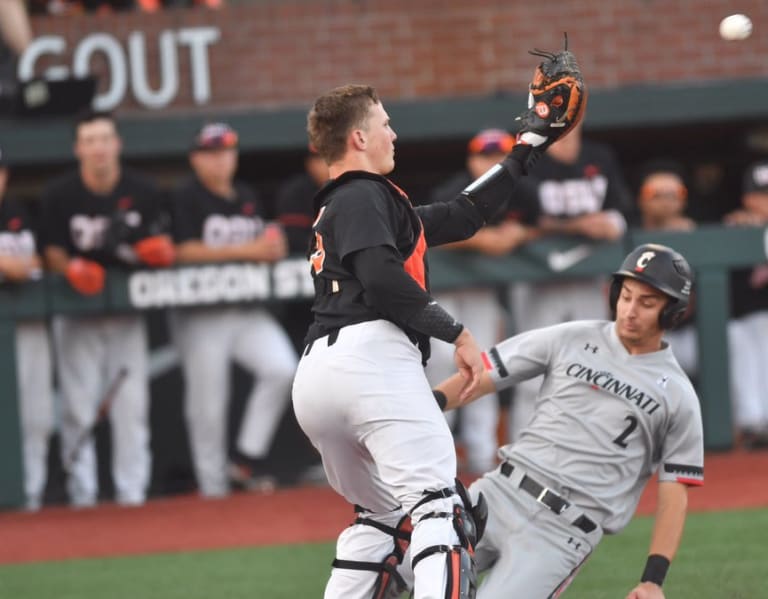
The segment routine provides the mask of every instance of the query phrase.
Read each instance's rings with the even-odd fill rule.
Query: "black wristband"
[[[664,556],[657,554],[653,554],[648,556],[644,571],[641,577],[641,582],[652,582],[661,587],[670,565],[670,560]]]
[[[446,394],[438,390],[433,390],[434,398],[441,410],[444,411],[447,404],[447,399]]]

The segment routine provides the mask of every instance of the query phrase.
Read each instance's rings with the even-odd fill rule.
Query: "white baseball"
[[[743,14],[734,14],[724,18],[720,23],[719,28],[719,32],[722,39],[730,41],[743,40],[747,38],[751,35],[753,27],[751,19],[747,16]]]

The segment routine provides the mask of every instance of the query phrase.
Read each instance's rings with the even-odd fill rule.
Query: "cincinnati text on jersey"
[[[604,371],[593,369],[578,363],[573,363],[568,366],[566,370],[566,375],[577,379],[586,381],[596,388],[600,388],[619,397],[626,399],[633,402],[642,410],[651,415],[659,408],[660,403],[650,395],[638,389],[627,383],[613,377],[611,373]]]

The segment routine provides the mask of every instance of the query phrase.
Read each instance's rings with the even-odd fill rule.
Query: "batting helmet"
[[[689,304],[693,279],[692,270],[684,257],[673,249],[659,244],[643,244],[636,248],[626,256],[619,270],[613,273],[609,299],[612,312],[615,319],[616,307],[624,278],[629,277],[647,284],[668,296],[671,300],[660,313],[659,324],[664,329],[672,329],[680,322]]]

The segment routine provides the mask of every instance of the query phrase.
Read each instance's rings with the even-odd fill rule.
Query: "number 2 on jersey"
[[[628,425],[620,435],[613,440],[613,442],[623,449],[627,449],[627,445],[626,441],[630,434],[634,431],[638,424],[638,420],[636,416],[629,415],[625,417],[625,421],[629,421]]]

